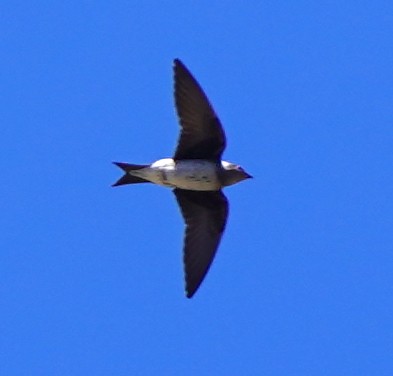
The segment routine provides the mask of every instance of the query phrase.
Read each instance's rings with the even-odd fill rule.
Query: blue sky
[[[393,5],[391,1],[259,1],[239,2],[199,1],[134,2],[130,1],[2,1],[0,7],[0,115],[1,223],[0,248],[0,374],[5,375],[313,375],[393,375],[393,199]],[[224,158],[242,165],[256,178],[225,190],[231,204],[228,226],[213,267],[198,293],[190,301],[184,297],[181,252],[184,225],[171,190],[149,185],[110,188],[121,174],[111,161],[145,163],[173,155],[178,133],[172,94],[172,59],[181,58],[204,87],[225,127],[229,143]]]

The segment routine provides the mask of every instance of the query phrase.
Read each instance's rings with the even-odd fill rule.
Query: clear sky
[[[0,187],[0,375],[24,375],[233,375],[302,376],[306,375],[383,376],[393,373],[393,1],[127,1],[2,1],[0,5],[0,168],[2,177]],[[181,58],[203,86],[224,125],[229,142],[224,158],[242,165],[256,178],[226,189],[231,207],[226,231],[211,271],[193,300],[184,297],[182,259],[183,222],[171,190],[151,185],[110,188],[122,173],[111,161],[147,163],[173,154],[179,130],[173,107],[172,59]]]

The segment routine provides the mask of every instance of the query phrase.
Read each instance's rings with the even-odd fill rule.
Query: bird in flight
[[[112,186],[141,183],[152,183],[167,187],[172,188],[176,198],[185,222],[185,230],[183,256],[185,275],[185,288],[187,297],[191,298],[198,289],[206,275],[214,258],[227,222],[229,205],[222,188],[252,177],[239,165],[221,160],[222,155],[226,145],[226,137],[220,121],[202,88],[187,68],[179,59],[174,59],[174,98],[181,129],[177,146],[173,158],[160,159],[153,163],[144,165],[113,162],[126,173]]]

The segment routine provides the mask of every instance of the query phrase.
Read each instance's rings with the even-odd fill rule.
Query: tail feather
[[[137,170],[148,167],[149,165],[130,164],[129,163],[119,162],[112,162],[116,165],[122,169],[123,171],[128,172],[133,170]]]
[[[129,184],[145,183],[149,183],[149,181],[139,177],[134,176],[129,173],[130,172],[134,170],[138,170],[149,166],[147,165],[141,165],[131,164],[119,162],[112,162],[126,172],[120,179],[113,184],[112,183],[112,187]]]

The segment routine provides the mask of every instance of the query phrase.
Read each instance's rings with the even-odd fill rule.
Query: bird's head
[[[227,186],[235,184],[246,179],[252,178],[253,177],[249,174],[239,165],[224,161],[222,161],[223,172],[222,175],[222,182],[223,186]]]

